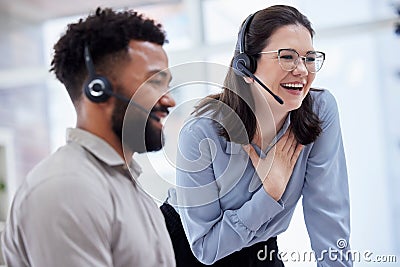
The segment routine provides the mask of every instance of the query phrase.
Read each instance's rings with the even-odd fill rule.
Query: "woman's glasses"
[[[286,71],[293,71],[298,65],[301,59],[303,60],[306,67],[309,72],[314,73],[318,72],[321,69],[325,59],[325,53],[317,51],[311,51],[307,52],[305,56],[300,56],[296,50],[292,49],[281,49],[273,51],[265,51],[258,53],[261,54],[277,53],[279,63],[282,69]]]

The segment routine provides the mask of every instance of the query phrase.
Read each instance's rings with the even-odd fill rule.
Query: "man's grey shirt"
[[[33,169],[16,193],[2,238],[4,258],[9,267],[18,266],[55,266],[59,267],[82,266],[158,266],[175,266],[174,253],[162,214],[154,201],[140,187],[135,180],[142,173],[140,168],[133,160],[130,166],[132,177],[124,161],[114,149],[102,139],[81,129],[67,129],[67,143]]]

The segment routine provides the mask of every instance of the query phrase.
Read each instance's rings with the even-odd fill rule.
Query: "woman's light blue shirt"
[[[172,189],[169,193],[168,202],[175,206],[180,215],[191,248],[195,256],[203,263],[210,264],[236,251],[278,235],[287,229],[298,201],[302,195],[304,217],[313,250],[318,260],[318,266],[352,266],[351,260],[347,260],[345,253],[351,248],[348,246],[341,250],[337,245],[338,240],[344,240],[349,244],[350,226],[348,180],[338,112],[336,101],[328,90],[310,92],[314,100],[314,110],[322,122],[322,132],[315,142],[304,147],[294,168],[293,173],[281,200],[276,201],[264,190],[251,162],[240,144],[229,142],[223,137],[219,136],[217,127],[210,117],[196,117],[189,119],[180,132],[177,162],[176,190]],[[290,113],[282,128],[278,133],[275,140],[279,139],[290,127]],[[257,147],[253,145],[262,158],[273,150],[263,152]],[[337,258],[329,256],[329,250],[336,254]]]

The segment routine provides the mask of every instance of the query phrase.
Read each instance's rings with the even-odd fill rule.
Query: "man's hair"
[[[146,41],[161,45],[167,42],[164,30],[161,25],[132,10],[118,12],[108,8],[103,9],[97,8],[96,12],[88,16],[85,20],[81,19],[76,23],[69,24],[66,32],[54,46],[54,55],[51,65],[50,71],[54,71],[56,76],[65,86],[70,96],[71,100],[75,103],[82,95],[84,82],[88,75],[84,60],[84,50],[85,44],[87,44],[91,54],[97,73],[107,76],[112,74],[113,69],[121,64],[123,60],[128,60],[128,45],[131,40]]]

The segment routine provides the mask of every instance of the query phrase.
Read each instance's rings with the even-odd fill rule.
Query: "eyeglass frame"
[[[291,71],[295,70],[298,66],[299,62],[299,58],[301,58],[302,59],[307,70],[308,71],[313,74],[318,72],[322,67],[325,60],[325,53],[320,51],[308,51],[306,54],[306,56],[300,56],[300,55],[295,49],[289,48],[282,48],[284,49],[280,49],[271,51],[262,51],[257,54],[264,54],[277,53],[279,64],[282,69],[282,70],[290,72]],[[293,69],[289,70],[287,70],[283,69],[282,64],[281,66],[280,52],[284,50],[288,50],[294,52],[298,55],[298,57],[295,62],[295,66]],[[313,71],[315,72],[309,70],[306,63],[307,61],[307,55],[311,53],[317,53],[315,52],[320,53],[323,55],[323,60],[320,68],[316,71]]]

